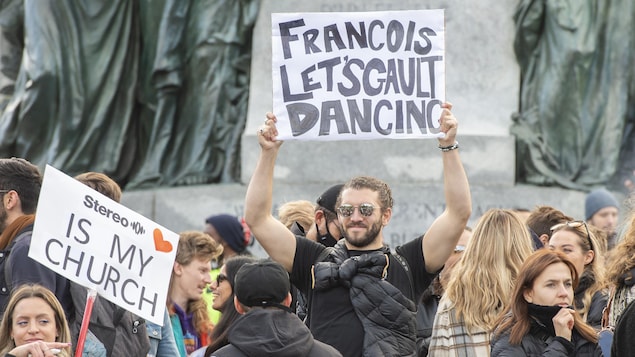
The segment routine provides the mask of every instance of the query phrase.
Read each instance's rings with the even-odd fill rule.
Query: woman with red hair
[[[597,336],[595,330],[585,322],[573,308],[574,291],[579,281],[575,265],[563,254],[555,250],[540,249],[527,258],[520,270],[510,305],[499,319],[498,328],[494,331],[491,344],[491,356],[534,356],[549,352],[549,356],[603,356],[602,352],[597,343]]]

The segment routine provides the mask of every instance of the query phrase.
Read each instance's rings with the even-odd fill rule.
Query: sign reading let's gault
[[[149,321],[162,325],[169,282],[178,244],[178,235],[61,172],[50,166],[46,166],[36,216],[29,256],[59,274],[74,282],[97,291],[100,296]]]
[[[282,140],[349,140],[383,138],[404,139],[440,136],[438,120],[445,97],[445,27],[443,10],[419,10],[353,13],[272,13],[272,65],[274,113],[277,117],[278,138]]]

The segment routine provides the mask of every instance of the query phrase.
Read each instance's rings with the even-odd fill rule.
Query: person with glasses
[[[0,206],[0,319],[8,302],[11,291],[20,285],[28,283],[38,283],[53,291],[60,301],[64,309],[66,318],[70,321],[74,316],[75,311],[72,303],[69,280],[30,258],[28,254],[30,247],[36,210],[42,183],[42,177],[37,166],[24,159],[18,158],[1,158],[0,163],[0,198],[2,202]]]
[[[211,264],[210,276],[213,282],[215,280],[225,260],[238,255],[251,255],[251,253],[247,248],[249,244],[249,240],[245,233],[244,229],[239,217],[228,214],[214,214],[205,219],[205,223],[204,232],[210,235],[217,243],[223,247],[222,254],[213,260]],[[203,298],[207,304],[210,320],[213,324],[217,324],[220,320],[221,312],[213,308],[214,304],[213,290],[211,284],[203,293]]]
[[[345,356],[380,355],[414,356],[416,352],[416,303],[455,248],[471,214],[472,206],[469,185],[461,160],[456,139],[458,123],[451,111],[450,103],[443,103],[438,128],[445,135],[437,139],[443,164],[445,209],[430,226],[424,236],[416,238],[393,251],[384,244],[384,227],[389,223],[393,213],[393,201],[390,187],[379,179],[366,176],[354,177],[344,184],[336,200],[337,216],[344,237],[332,248],[306,239],[298,238],[271,214],[273,178],[276,157],[282,142],[277,140],[276,117],[268,112],[265,123],[258,131],[257,137],[261,149],[259,159],[249,184],[245,200],[245,218],[256,238],[272,259],[282,264],[290,274],[291,282],[307,296],[309,309],[307,323],[316,339],[333,346]],[[388,312],[376,321],[369,312],[380,310]]]
[[[234,279],[239,269],[244,265],[256,261],[255,257],[243,255],[237,255],[226,260],[224,264],[221,266],[220,271],[215,280],[211,284],[213,295],[213,308],[221,313],[220,319],[213,329],[211,336],[210,343],[195,352],[191,357],[200,356],[208,356],[213,352],[228,344],[228,332],[233,323],[240,315],[234,307]]]
[[[568,221],[554,225],[551,229],[552,233],[549,243],[550,248],[564,253],[575,266],[580,281],[575,291],[575,309],[582,316],[583,320],[599,331],[602,323],[602,314],[607,302],[608,295],[607,286],[605,278],[604,253],[599,243],[585,221]]]
[[[198,231],[186,231],[180,233],[176,256],[169,285],[167,306],[173,331],[180,357],[186,357],[196,350],[208,344],[213,326],[209,319],[206,302],[202,297],[202,293],[212,281],[210,277],[211,261],[222,253],[222,246],[206,233]]]
[[[434,321],[429,349],[429,356],[488,356],[490,349],[490,331],[494,328],[497,317],[508,305],[518,272],[525,259],[533,253],[533,242],[528,229],[519,216],[511,210],[493,208],[485,212],[476,225],[474,232],[461,258],[454,268],[444,294],[440,301]]]

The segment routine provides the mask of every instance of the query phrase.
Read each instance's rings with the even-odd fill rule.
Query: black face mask
[[[337,242],[339,240],[335,238],[330,232],[328,226],[329,223],[325,216],[326,226],[326,234],[322,235],[319,229],[319,227],[316,222],[316,227],[318,234],[318,242],[325,246],[329,247],[333,247]]]
[[[553,322],[553,317],[563,308],[560,306],[549,306],[537,305],[532,303],[528,303],[528,311],[529,315],[536,319],[540,324],[544,326],[548,333],[552,336],[556,336],[555,329]],[[573,309],[573,306],[569,306],[570,309]]]

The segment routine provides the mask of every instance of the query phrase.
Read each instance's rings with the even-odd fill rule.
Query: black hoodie
[[[304,356],[311,357],[342,356],[335,348],[314,339],[310,331],[296,315],[278,308],[255,308],[237,319],[231,327],[228,334],[230,344],[212,353],[212,357],[257,357],[275,356],[280,357],[299,357]]]

